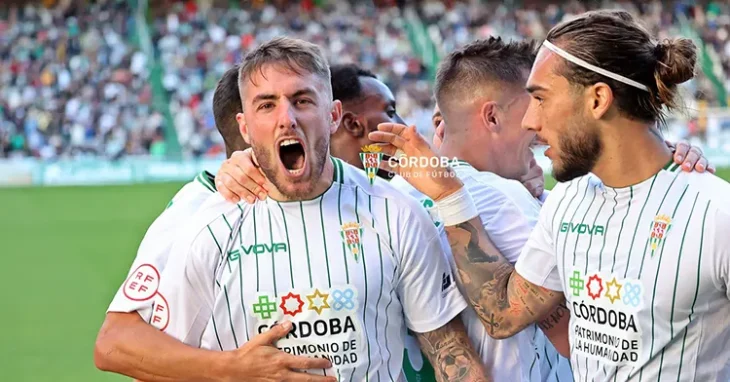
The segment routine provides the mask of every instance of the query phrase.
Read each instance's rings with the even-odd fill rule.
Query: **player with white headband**
[[[721,380],[730,375],[730,349],[725,345],[730,335],[730,211],[730,184],[709,173],[679,172],[655,126],[664,119],[665,111],[678,108],[677,85],[693,78],[697,49],[687,38],[657,42],[625,11],[591,11],[553,28],[538,55],[526,86],[532,97],[522,127],[533,130],[549,147],[545,154],[553,161],[553,174],[559,182],[545,202],[538,223],[514,268],[495,248],[482,229],[473,200],[457,179],[448,176],[428,177],[411,176],[412,184],[436,201],[436,206],[450,236],[463,238],[452,249],[459,271],[475,286],[464,291],[493,337],[506,338],[547,315],[564,300],[571,311],[569,331],[574,379],[598,381]],[[408,129],[385,124],[369,137],[375,141],[387,142],[386,154],[401,150],[407,155],[432,156],[433,152]]]

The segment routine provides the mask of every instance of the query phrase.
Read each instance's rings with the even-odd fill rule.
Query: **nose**
[[[536,133],[540,131],[541,128],[538,116],[538,106],[536,101],[532,100],[529,105],[526,111],[522,121],[521,125],[523,129],[530,130]]]
[[[278,109],[277,123],[277,127],[282,129],[286,129],[290,128],[292,129],[296,128],[296,117],[294,105],[289,102],[282,102],[280,107]]]

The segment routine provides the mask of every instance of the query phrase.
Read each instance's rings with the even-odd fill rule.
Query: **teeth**
[[[296,144],[300,143],[296,140],[292,139],[289,139],[282,141],[280,144],[281,147],[286,146],[293,145],[291,144]]]
[[[298,169],[296,170],[288,170],[290,174],[294,175],[298,175],[304,170],[302,169]]]

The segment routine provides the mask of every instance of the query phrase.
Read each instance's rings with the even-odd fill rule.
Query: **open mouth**
[[[279,144],[279,153],[280,159],[283,165],[288,172],[293,175],[300,175],[304,169],[306,161],[306,155],[302,143],[296,139],[284,139]]]

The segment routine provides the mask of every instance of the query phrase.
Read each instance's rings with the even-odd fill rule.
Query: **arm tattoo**
[[[545,318],[538,323],[539,327],[543,330],[548,330],[553,328],[560,320],[563,317],[570,314],[570,312],[565,303],[561,303],[554,311]]]
[[[513,335],[526,326],[540,319],[554,308],[557,298],[563,296],[534,285],[518,277],[514,277],[514,267],[495,247],[484,230],[480,218],[477,217],[469,221],[453,226],[446,227],[446,231],[467,299],[478,314],[488,332],[495,338],[504,338]]]
[[[430,332],[417,334],[420,346],[434,368],[437,381],[468,381],[477,382],[488,381],[480,358],[470,342],[460,318],[456,317],[449,324]]]

